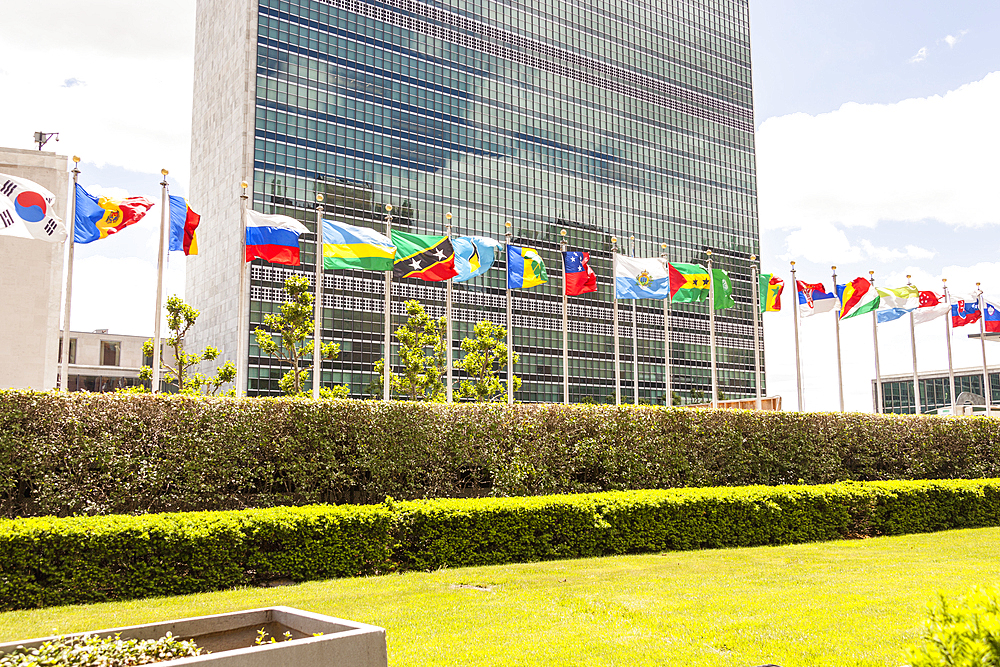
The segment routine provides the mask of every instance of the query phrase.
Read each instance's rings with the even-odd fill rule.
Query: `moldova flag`
[[[396,258],[393,267],[393,278],[417,278],[428,281],[441,281],[450,279],[458,275],[455,264],[455,252],[450,239],[445,236],[420,235],[403,232],[393,232],[392,240],[396,247]]]
[[[170,215],[169,226],[170,232],[169,251],[183,251],[185,255],[198,255],[198,249],[195,231],[200,222],[200,215],[194,212],[189,206],[186,199],[182,197],[173,195],[169,196]]]
[[[105,238],[139,221],[153,205],[152,201],[144,197],[128,197],[118,200],[90,195],[83,187],[77,183],[75,197],[75,226],[74,239],[76,243],[85,244]]]
[[[308,232],[307,228],[301,223],[288,216],[282,215],[267,215],[247,210],[246,215],[246,251],[245,255],[247,263],[257,257],[271,262],[296,266],[300,264],[300,255],[299,238],[302,233]]]
[[[978,322],[982,314],[979,308],[978,300],[959,300],[951,306],[952,323],[953,327],[959,327]]]
[[[567,296],[576,296],[597,291],[597,278],[595,273],[589,266],[589,252],[567,251],[563,253],[564,263],[564,288]]]

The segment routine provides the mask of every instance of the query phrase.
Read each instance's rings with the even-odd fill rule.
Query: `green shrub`
[[[1000,480],[960,481],[856,482],[809,486],[697,488],[536,497],[391,501],[378,506],[324,506],[152,515],[0,520],[0,609],[10,609],[199,592],[255,584],[283,577],[299,581],[388,572],[672,550],[765,545],[1000,525]]]
[[[105,514],[234,509],[322,503],[377,503],[387,496],[403,499],[491,496],[499,497],[685,487],[832,483],[846,480],[1000,478],[1000,420],[981,417],[954,418],[671,409],[648,406],[434,404],[426,402],[277,399],[239,399],[149,395],[70,394],[0,391],[0,516]]]
[[[168,632],[166,636],[158,639],[135,640],[122,639],[117,635],[102,638],[94,634],[70,638],[62,637],[46,642],[34,649],[17,649],[7,654],[0,654],[0,667],[39,667],[53,665],[61,667],[129,667],[198,656],[202,651],[194,642],[175,638]]]
[[[910,649],[907,656],[911,667],[1000,667],[1000,602],[995,591],[976,588],[969,594],[950,604],[943,596],[939,606],[931,609],[920,643]]]

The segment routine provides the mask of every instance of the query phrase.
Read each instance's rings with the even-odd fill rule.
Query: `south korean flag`
[[[55,197],[51,192],[34,182],[26,179],[0,174],[0,235],[18,236],[55,242],[63,242],[67,236],[67,231],[63,222],[54,212]]]

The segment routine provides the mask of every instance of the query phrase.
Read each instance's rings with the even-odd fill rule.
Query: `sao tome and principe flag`
[[[77,183],[75,198],[75,227],[74,238],[76,243],[85,244],[106,238],[141,220],[149,209],[153,206],[153,202],[145,197],[137,196],[114,199],[106,197],[96,197],[90,194]]]
[[[596,275],[589,265],[589,252],[571,251],[565,251],[563,255],[564,259],[564,291],[567,296],[576,296],[597,291],[597,279]]]
[[[665,299],[670,297],[670,277],[665,260],[658,258],[638,258],[620,255],[616,256],[615,280],[615,294],[618,299]]]
[[[845,285],[843,293],[840,319],[845,319],[877,310],[880,300],[879,293],[868,279],[860,277]]]
[[[196,235],[196,230],[200,222],[200,215],[194,212],[183,197],[171,195],[169,199],[169,227],[170,233],[168,250],[173,251],[183,251],[185,255],[198,255],[198,249]]]
[[[780,298],[784,285],[783,280],[771,274],[761,274],[758,276],[759,284],[759,300],[760,312],[780,312],[781,308],[780,302]]]
[[[417,278],[428,281],[443,281],[458,275],[455,266],[455,252],[449,237],[412,234],[395,230],[391,239],[396,248],[396,254],[393,269],[393,277],[398,279],[405,278]]]
[[[486,273],[494,263],[501,244],[494,239],[476,236],[453,237],[452,244],[455,254],[455,268],[457,272],[454,282],[464,282]]]
[[[720,269],[712,268],[712,286],[714,306],[715,311],[735,306],[735,302],[732,297],[733,289],[733,284],[726,271]]]
[[[803,281],[796,281],[797,298],[800,317],[804,317],[835,310],[839,304],[837,297],[832,293],[826,292],[823,283],[807,283]]]
[[[396,247],[389,238],[369,228],[355,226],[323,218],[323,269],[364,269],[376,271],[386,271],[393,270],[393,263],[396,256]]]
[[[522,289],[536,286],[545,283],[548,279],[543,260],[535,249],[512,245],[507,245],[507,289]]]
[[[246,213],[245,250],[245,261],[249,262],[255,258],[277,263],[296,266],[300,264],[300,250],[299,239],[301,234],[308,232],[307,228],[300,222],[288,216],[282,215],[268,215],[249,210]]]
[[[53,242],[62,242],[67,236],[65,224],[54,212],[55,196],[44,187],[27,179],[0,174],[0,234],[21,236],[27,233],[31,238]]]
[[[700,302],[708,298],[710,283],[708,272],[706,268],[696,264],[676,263],[668,263],[670,300],[673,302],[684,303]]]
[[[898,288],[875,288],[879,298],[879,302],[876,315],[878,323],[893,321],[919,308],[920,304],[919,290],[914,286],[907,286]]]

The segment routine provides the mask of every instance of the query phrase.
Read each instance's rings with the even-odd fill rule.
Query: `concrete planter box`
[[[176,638],[194,640],[198,646],[212,653],[161,663],[173,667],[203,665],[214,667],[387,667],[387,652],[384,628],[283,607],[259,609],[73,634],[69,637],[96,634],[106,637],[120,633],[125,639],[157,639],[169,632]],[[56,636],[0,644],[0,653],[7,653],[19,647],[34,648]],[[253,645],[261,628],[277,640],[272,644]],[[284,642],[284,632],[290,632],[293,640]],[[324,633],[314,638],[313,633]]]

